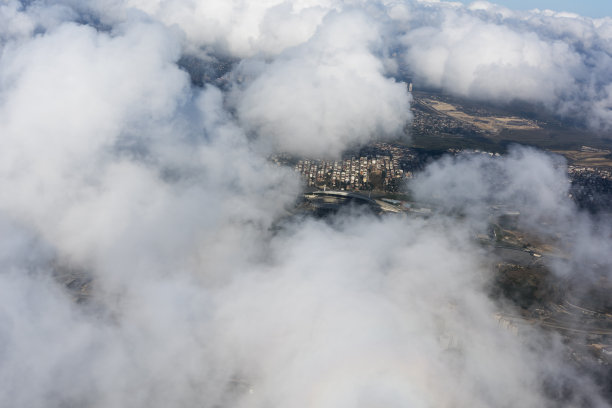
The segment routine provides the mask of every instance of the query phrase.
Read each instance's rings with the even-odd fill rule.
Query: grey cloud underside
[[[507,101],[520,96],[560,112],[583,112],[596,127],[607,128],[607,22],[538,14],[517,15],[485,4],[483,11],[440,4],[350,1],[243,2],[221,1],[65,1],[4,2],[0,7],[0,250],[0,405],[15,407],[236,407],[503,406],[607,406],[598,386],[566,361],[560,338],[533,328],[518,337],[493,317],[500,307],[487,296],[490,280],[490,254],[472,241],[498,175],[505,183],[500,195],[521,207],[536,225],[553,211],[560,221],[575,218],[576,210],[565,200],[567,186],[557,161],[536,151],[518,151],[498,162],[447,160],[433,165],[412,187],[423,197],[435,196],[450,215],[459,207],[471,209],[463,219],[443,214],[426,220],[378,218],[365,214],[341,214],[327,221],[286,217],[301,188],[296,175],[267,161],[270,152],[333,156],[350,146],[400,134],[409,118],[410,99],[398,69],[406,64],[421,81],[469,96]],[[594,245],[576,246],[572,260],[551,267],[561,275],[573,274],[580,260],[606,253],[609,230],[595,230],[589,220],[575,223],[579,235]],[[452,49],[479,47],[484,39],[499,34],[523,51],[501,58],[489,52],[469,56],[461,66],[451,55],[440,73],[436,58]],[[218,61],[232,61],[222,81],[196,88],[178,63],[185,54],[204,62],[205,72],[219,72]],[[75,271],[90,279],[87,292],[76,297],[62,279]],[[470,33],[464,37],[449,34],[457,24]]]

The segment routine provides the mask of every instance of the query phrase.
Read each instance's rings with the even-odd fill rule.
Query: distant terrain
[[[410,144],[414,147],[436,150],[459,149],[481,149],[504,153],[509,145],[518,143],[557,152],[565,156],[571,163],[588,158],[597,158],[589,164],[601,166],[612,166],[612,157],[609,150],[612,146],[612,134],[599,134],[553,116],[540,107],[516,103],[508,106],[499,106],[471,101],[432,92],[413,92],[414,101],[412,107],[415,118],[412,124],[405,131],[410,137]],[[592,148],[592,152],[584,152],[583,147]]]

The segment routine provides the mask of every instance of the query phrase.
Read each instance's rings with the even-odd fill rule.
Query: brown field
[[[612,167],[612,160],[610,156],[611,152],[608,150],[594,151],[588,152],[590,151],[568,150],[552,150],[553,152],[564,156],[569,160],[570,164],[587,167]]]
[[[422,103],[440,113],[470,124],[488,132],[497,133],[505,129],[512,130],[530,130],[539,129],[539,126],[533,121],[514,116],[492,116],[476,117],[459,110],[452,104],[432,99],[420,99]]]

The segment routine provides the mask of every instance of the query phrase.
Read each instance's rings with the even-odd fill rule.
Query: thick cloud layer
[[[610,18],[595,20],[571,14],[546,11],[516,12],[480,0],[466,8],[462,6],[418,4],[395,14],[407,29],[401,41],[406,50],[404,56],[405,62],[424,85],[441,88],[458,95],[500,102],[520,100],[542,104],[553,112],[587,124],[594,129],[609,130],[611,122],[607,107],[610,101],[609,87],[612,77],[612,63],[610,45]]]
[[[375,22],[362,13],[352,12],[339,15],[333,14],[327,17],[313,37],[306,43],[283,53],[270,64],[248,61],[238,70],[254,76],[254,80],[248,82],[244,89],[234,95],[238,117],[245,127],[254,130],[278,150],[291,153],[318,156],[327,155],[338,156],[348,145],[367,142],[374,135],[383,136],[398,136],[410,117],[409,100],[405,85],[384,77],[384,64],[372,52],[373,48],[381,46],[381,35]]]
[[[465,12],[443,11],[440,16],[443,20],[439,27],[431,26],[420,27],[406,34],[403,40],[409,49],[406,55],[407,61],[419,61],[411,64],[415,70],[415,74],[428,85],[446,89],[456,94],[487,99],[510,101],[517,99],[547,103],[551,103],[561,98],[565,92],[573,91],[575,76],[581,65],[580,57],[565,42],[558,40],[549,41],[542,39],[534,32],[525,32],[516,30],[510,25],[501,25],[496,21],[488,21],[480,16]]]
[[[317,116],[326,136],[339,132],[320,113],[324,107],[312,108],[310,101],[298,106],[295,101],[322,98],[335,105],[339,102],[322,93],[305,93],[296,86],[298,75],[301,83],[332,90],[329,80],[331,73],[321,72],[324,66],[335,69],[334,77],[342,76],[356,100],[372,91],[370,86],[384,83],[382,76],[397,75],[396,66],[404,66],[400,79],[414,78],[417,87],[438,87],[458,95],[504,103],[521,100],[543,105],[552,112],[603,131],[609,130],[612,121],[609,111],[612,76],[612,50],[609,44],[612,31],[610,19],[591,19],[573,14],[544,11],[517,12],[483,1],[476,1],[467,7],[458,3],[421,1],[348,1],[330,0],[245,2],[233,1],[170,1],[102,0],[49,2],[41,0],[28,3],[27,11],[20,10],[20,2],[12,1],[4,7],[4,19],[8,21],[2,35],[25,35],[54,26],[64,20],[86,21],[100,28],[112,27],[136,16],[147,16],[181,33],[184,52],[207,59],[223,58],[244,59],[250,67],[251,80],[257,81],[251,93],[273,86],[277,93],[265,92],[275,106],[284,105],[290,100],[301,117]],[[344,39],[335,37],[333,26],[337,14],[354,14],[358,10],[368,15],[367,30],[355,30],[355,26],[364,27],[361,21],[349,24],[350,17],[342,16],[346,30]],[[381,106],[400,106],[404,102],[388,85],[386,91],[378,90],[372,99],[381,99]],[[252,110],[246,114],[249,124],[266,134],[271,130],[262,128],[258,122],[269,118]],[[347,62],[353,58],[365,58],[373,52],[372,61],[354,61],[362,66],[359,78]],[[329,52],[338,53],[336,61],[317,53],[324,41]],[[398,121],[406,118],[386,108],[383,113]],[[249,58],[268,58],[267,64],[249,63]],[[296,130],[275,125],[272,133]],[[313,59],[322,62],[312,69]],[[338,145],[347,137],[339,137]]]
[[[485,12],[440,4],[365,2],[144,2],[109,0],[78,2],[4,2],[0,7],[0,235],[0,405],[13,407],[324,406],[578,406],[606,406],[591,378],[579,376],[563,357],[564,347],[556,336],[528,328],[519,336],[494,317],[500,306],[486,296],[491,277],[489,254],[474,242],[473,231],[493,194],[525,209],[535,222],[546,222],[546,212],[569,218],[576,212],[561,199],[565,186],[557,161],[530,151],[517,151],[499,163],[446,160],[432,166],[420,180],[420,192],[474,209],[468,221],[444,214],[426,220],[379,217],[349,211],[325,221],[287,216],[300,190],[297,176],[266,161],[269,152],[336,155],[348,146],[399,133],[410,118],[405,84],[398,81],[397,63],[407,58],[414,72],[426,78],[427,70],[418,71],[417,44],[405,45],[411,36],[444,43],[444,37],[422,35],[427,26],[440,27],[449,13],[491,28],[494,8],[485,4]],[[547,29],[558,16],[529,15],[521,20],[527,35],[518,43],[552,47],[551,58],[579,48],[566,29]],[[177,62],[183,54],[196,55],[212,67],[222,55],[237,61],[223,89],[211,85],[195,88]],[[552,76],[547,100],[553,108],[573,99],[587,105],[588,90],[577,96],[561,92]],[[566,65],[542,62],[533,72],[553,71],[564,79]],[[593,87],[606,82],[605,67],[588,70]],[[575,262],[609,249],[602,245],[576,252]],[[506,183],[492,193],[485,175],[500,174]],[[594,43],[605,35],[606,22],[592,22]],[[521,31],[500,17],[501,34]],[[501,93],[490,80],[485,97],[498,98]],[[584,47],[576,64],[580,68],[592,48]],[[587,222],[583,235],[596,238]],[[565,263],[563,274],[575,273],[571,264]],[[595,47],[605,63],[608,51]]]

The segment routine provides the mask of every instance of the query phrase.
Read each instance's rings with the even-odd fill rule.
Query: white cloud
[[[403,18],[402,24],[408,27],[401,41],[406,50],[403,56],[405,62],[422,85],[441,88],[453,94],[490,101],[503,102],[522,100],[541,104],[558,115],[571,117],[597,130],[609,129],[609,117],[597,107],[608,99],[605,88],[612,80],[612,63],[606,23],[579,16],[536,11],[526,12],[514,12],[487,2],[471,4],[469,8],[457,7],[414,7],[408,19]]]
[[[373,53],[381,40],[376,23],[360,13],[354,12],[328,17],[312,39],[308,43],[285,52],[269,64],[260,65],[254,79],[246,82],[244,89],[233,95],[239,119],[246,128],[256,131],[262,139],[282,151],[312,155],[337,155],[349,145],[366,142],[372,138],[400,134],[410,117],[409,100],[406,85],[385,77],[383,64]],[[248,70],[254,64],[246,60],[244,69]]]
[[[527,33],[519,32],[509,26],[483,20],[474,15],[446,12],[441,27],[426,26],[414,29],[407,33],[403,40],[407,47],[406,60],[417,76],[428,85],[445,89],[458,95],[474,97],[487,100],[508,101],[519,99],[551,105],[565,93],[573,92],[575,86],[573,72],[581,65],[580,57],[565,43],[561,41],[548,42],[540,39],[536,33]]]
[[[565,63],[574,64],[575,43],[538,34],[519,35],[516,29],[493,23],[456,5],[406,3],[395,7],[396,26],[389,22],[385,3],[298,2],[253,4],[210,2],[109,2],[7,3],[0,10],[0,82],[0,233],[4,238],[0,244],[0,405],[21,407],[314,406],[517,406],[576,405],[580,397],[604,406],[590,377],[580,378],[563,358],[564,347],[535,328],[517,338],[493,317],[500,306],[487,297],[489,255],[472,241],[472,224],[445,216],[422,220],[341,214],[326,221],[286,217],[299,192],[297,176],[266,161],[270,147],[299,154],[336,154],[348,146],[399,132],[409,116],[406,86],[388,77],[393,53],[403,54],[393,36],[399,33],[436,43],[441,56],[456,37],[430,27],[448,20],[449,30],[508,39],[502,64],[489,42],[484,53],[453,56],[460,65],[436,75],[441,85],[481,72],[490,79],[458,91],[490,98],[515,90],[490,78],[505,78],[529,65],[528,80],[544,83],[542,98],[559,98]],[[422,189],[477,208],[496,194],[515,205],[533,209],[534,221],[553,211],[561,220],[576,214],[560,199],[565,185],[556,161],[528,150],[511,154],[493,173],[485,161],[442,161],[426,171]],[[213,86],[194,88],[176,62],[183,53],[197,51],[243,58],[231,77],[245,79],[230,94]],[[93,279],[86,304],[74,302],[75,291],[64,287],[69,275]],[[571,262],[557,267],[570,273],[572,264],[608,251],[605,244],[577,246]],[[579,236],[591,244],[601,237],[585,222]],[[551,400],[551,391],[571,388],[575,399]],[[456,47],[481,44],[464,33]],[[506,178],[502,187],[489,184],[499,172]],[[594,82],[605,83],[604,69],[596,71]],[[419,23],[413,18],[424,10],[432,11]]]

